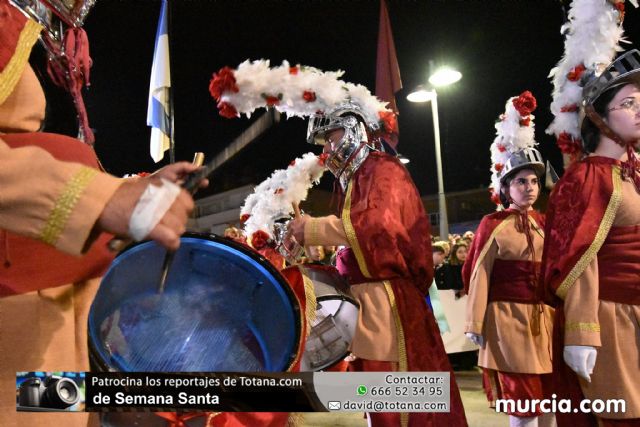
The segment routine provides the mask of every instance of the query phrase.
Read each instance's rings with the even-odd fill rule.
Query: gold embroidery
[[[312,322],[316,320],[317,310],[317,301],[314,287],[313,283],[309,278],[307,274],[307,269],[300,265],[299,267],[303,280],[305,292],[306,306],[305,310],[306,320],[307,329],[306,334],[308,337],[310,331]]]
[[[4,103],[6,99],[13,91],[22,74],[31,52],[31,50],[39,35],[43,27],[32,20],[28,19],[20,33],[15,52],[0,75],[0,104]]]
[[[391,284],[389,280],[383,281],[389,300],[396,327],[398,344],[398,356],[399,372],[408,372],[408,364],[404,332],[394,294]],[[402,427],[406,427],[408,424],[408,413],[401,413],[400,415]]]
[[[581,332],[600,332],[600,325],[597,323],[570,322],[569,322],[565,323],[565,331],[568,332],[580,331]]]
[[[319,240],[319,220],[315,218],[310,218],[310,232],[309,241],[308,245],[316,245]]]
[[[353,251],[361,271],[364,277],[368,278],[372,277],[368,270],[364,256],[356,236],[355,230],[353,227],[350,216],[351,204],[351,197],[353,185],[350,183],[347,190],[344,207],[342,213],[342,220],[346,236],[351,248]]]
[[[594,258],[606,239],[614,220],[621,201],[622,179],[620,173],[620,167],[615,164],[612,168],[613,191],[608,205],[593,242],[585,252],[555,292],[561,299],[565,299],[569,290],[575,283],[579,277]]]
[[[290,413],[288,418],[287,420],[286,427],[299,427],[304,425],[304,413]]]
[[[56,202],[40,235],[40,240],[54,246],[65,227],[69,217],[82,193],[93,178],[97,175],[98,171],[88,167],[82,167],[71,179],[66,185]]]

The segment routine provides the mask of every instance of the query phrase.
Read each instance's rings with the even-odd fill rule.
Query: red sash
[[[621,227],[612,227],[603,245],[598,253],[599,285],[599,299],[618,303],[640,305],[640,225]]]
[[[488,302],[503,301],[534,304],[540,301],[536,296],[536,276],[533,269],[540,271],[540,262],[512,260],[507,260],[495,259],[490,280],[490,285],[488,298]]]

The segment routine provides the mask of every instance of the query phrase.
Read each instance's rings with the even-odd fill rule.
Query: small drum
[[[305,264],[303,267],[308,277],[313,283],[317,304],[315,320],[311,322],[311,329],[307,338],[304,352],[301,361],[301,371],[316,371],[323,370],[342,360],[348,355],[349,347],[355,333],[358,317],[359,306],[357,302],[350,294],[348,285],[334,267],[314,264]]]
[[[301,343],[300,333],[301,317],[297,300],[285,279],[259,255],[243,245],[213,235],[187,234],[181,238],[181,245],[169,270],[164,294],[157,291],[166,250],[153,242],[145,242],[129,247],[116,258],[105,275],[89,313],[89,345],[93,369],[115,371],[154,371],[177,372],[200,371],[286,371],[294,361]]]

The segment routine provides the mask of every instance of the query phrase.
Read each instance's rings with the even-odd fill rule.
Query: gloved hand
[[[465,335],[470,341],[477,345],[482,347],[484,344],[484,338],[482,335],[469,332],[466,332]]]
[[[597,355],[597,351],[595,347],[589,346],[581,346],[573,345],[564,347],[563,356],[565,362],[576,374],[589,382],[591,381],[590,376],[593,372]]]

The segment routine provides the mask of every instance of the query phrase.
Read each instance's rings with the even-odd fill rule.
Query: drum
[[[317,371],[326,369],[344,359],[348,354],[350,345],[355,333],[358,317],[359,306],[357,302],[350,294],[348,285],[334,267],[314,264],[305,264],[303,268],[306,275],[312,281],[316,297],[316,317],[311,323],[311,328],[307,338],[304,352],[301,361],[301,371]]]
[[[130,247],[117,256],[104,277],[89,313],[89,347],[93,369],[113,371],[153,371],[176,372],[201,371],[286,371],[294,361],[300,347],[301,315],[297,299],[284,278],[261,256],[245,246],[214,235],[185,234],[167,276],[165,291],[161,294],[157,291],[166,250],[153,242],[143,242]]]

